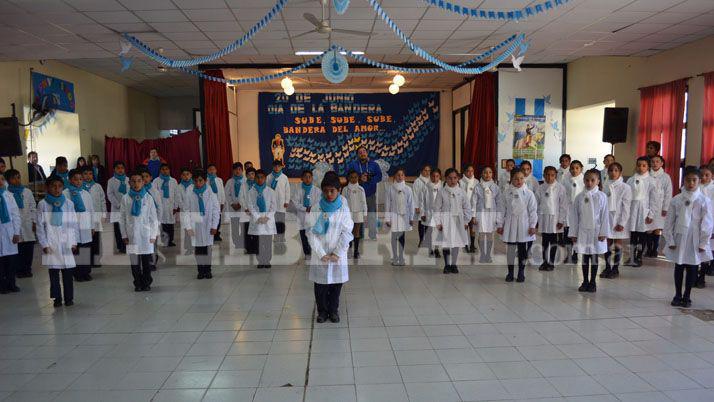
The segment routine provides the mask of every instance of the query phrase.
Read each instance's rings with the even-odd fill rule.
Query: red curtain
[[[474,85],[472,99],[469,108],[469,123],[462,159],[463,164],[473,164],[479,172],[486,165],[494,168],[496,164],[496,150],[497,144],[495,98],[495,81],[496,77],[494,73],[485,72],[474,77]]]
[[[702,148],[701,161],[702,165],[707,164],[711,158],[714,158],[714,72],[710,72],[705,74],[704,75],[705,82],[704,97],[704,106],[702,126]]]
[[[168,162],[172,169],[172,177],[180,178],[180,168],[185,167],[193,168],[200,165],[200,156],[199,149],[200,132],[195,129],[168,138],[154,139],[148,139],[140,142],[134,139],[125,138],[105,137],[105,158],[107,170],[109,175],[113,174],[113,162],[118,161],[124,162],[129,170],[133,169],[142,163],[148,156],[151,148],[156,148],[160,156]]]
[[[679,174],[681,159],[682,132],[684,124],[685,95],[687,83],[687,79],[681,79],[667,83],[640,89],[641,93],[638,133],[638,154],[644,156],[647,142],[652,140],[660,142],[662,146],[661,153],[666,162],[665,169],[672,179],[674,189],[678,189],[680,181]]]
[[[218,173],[224,180],[231,176],[232,158],[232,151],[229,124],[226,85],[222,83],[204,79],[203,82],[204,107],[203,112],[205,124],[206,146],[206,155],[208,163],[212,163],[216,165]],[[223,78],[222,70],[207,70],[206,74],[214,77]]]

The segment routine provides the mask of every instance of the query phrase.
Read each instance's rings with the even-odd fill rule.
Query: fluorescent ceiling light
[[[323,51],[296,51],[294,54],[297,56],[310,56],[319,55],[323,53]],[[358,55],[362,55],[365,53],[362,51],[351,51],[352,54]],[[343,51],[339,52],[343,55],[346,55],[347,53]]]

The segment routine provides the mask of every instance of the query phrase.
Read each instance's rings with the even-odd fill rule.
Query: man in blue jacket
[[[363,146],[357,149],[358,160],[352,161],[348,166],[347,171],[354,170],[360,175],[360,184],[365,191],[368,212],[367,225],[369,238],[376,241],[377,229],[377,218],[376,214],[377,210],[376,193],[377,189],[377,185],[382,179],[382,172],[376,162],[370,160],[367,149]]]

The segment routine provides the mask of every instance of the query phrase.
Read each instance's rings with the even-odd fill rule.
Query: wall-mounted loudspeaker
[[[604,115],[604,120],[602,141],[607,142],[612,144],[626,142],[627,137],[628,117],[629,108],[616,108],[605,108]]]

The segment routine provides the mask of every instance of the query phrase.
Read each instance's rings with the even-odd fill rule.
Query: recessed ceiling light
[[[296,51],[294,54],[297,56],[310,56],[319,55],[323,53],[323,51]],[[362,51],[351,51],[352,54],[357,55],[362,55],[365,53]],[[347,54],[347,52],[342,51],[340,52],[343,56]]]

